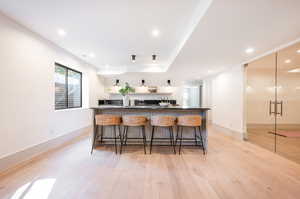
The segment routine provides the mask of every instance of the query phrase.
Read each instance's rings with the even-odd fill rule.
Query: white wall
[[[212,95],[212,121],[213,123],[238,132],[243,133],[244,119],[244,70],[243,66],[236,66],[222,73],[217,75],[211,79],[212,83],[211,85]]]
[[[103,91],[102,81],[97,75],[95,70],[91,67],[77,59],[65,51],[14,22],[8,18],[0,14],[0,58],[1,62],[0,71],[0,113],[0,158],[14,153],[27,148],[87,126],[91,124],[91,112],[87,107],[97,105],[97,99],[102,97]],[[56,111],[54,109],[54,61],[71,67],[83,73],[83,98],[84,108],[80,109]]]
[[[202,102],[203,104],[202,105],[203,107],[212,108],[212,79],[210,78],[208,78],[203,80],[202,97],[203,102]],[[208,111],[208,116],[207,114],[208,120],[209,121],[207,122],[212,123],[212,111]]]

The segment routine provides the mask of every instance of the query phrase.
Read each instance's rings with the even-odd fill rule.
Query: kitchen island
[[[207,111],[211,109],[208,108],[198,107],[170,106],[165,107],[157,106],[119,106],[104,105],[100,106],[91,108],[93,111],[94,119],[96,114],[108,114],[121,115],[119,116],[126,115],[141,115],[146,116],[149,120],[152,115],[170,115],[174,116],[187,115],[200,115],[202,118],[202,125],[201,129],[205,147],[207,146],[207,130],[206,126],[207,120]],[[184,132],[184,137],[193,138],[194,134],[193,129],[185,128],[183,134]],[[168,136],[162,127],[157,135],[163,138]],[[149,140],[150,134],[150,123],[146,127],[146,132],[147,140]],[[108,129],[102,133],[107,137],[111,137],[112,133],[113,132]],[[137,128],[133,128],[129,131],[136,131],[132,134],[136,134],[136,136],[139,136],[139,132]],[[93,136],[98,134],[95,127],[95,118],[94,120],[94,127]],[[194,144],[194,141],[186,141],[185,144]],[[176,128],[175,131],[176,133]]]

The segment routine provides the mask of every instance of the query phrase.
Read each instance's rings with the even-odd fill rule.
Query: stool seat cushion
[[[103,114],[99,114],[95,116],[96,124],[96,125],[105,126],[120,125],[121,123],[121,117],[117,115]]]
[[[161,115],[155,115],[157,116],[152,116],[151,119],[151,125],[154,126],[165,127],[169,127],[174,126],[176,122],[176,118],[175,116]]]
[[[122,122],[124,126],[145,126],[147,122],[147,117],[138,115],[126,115],[122,116]]]
[[[181,116],[177,117],[177,125],[180,126],[185,126],[196,127],[201,126],[202,122],[202,117],[199,115],[183,115],[185,116]]]

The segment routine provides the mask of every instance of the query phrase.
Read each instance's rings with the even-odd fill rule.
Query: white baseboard
[[[63,135],[51,140],[47,141],[26,149],[0,159],[0,175],[7,172],[10,169],[26,163],[32,159],[50,150],[57,148],[61,146],[67,142],[73,140],[73,139],[82,135],[86,134],[92,130],[90,125],[86,127],[82,128],[67,134]]]
[[[214,128],[218,130],[220,132],[224,134],[232,137],[239,140],[244,140],[244,137],[243,133],[229,129],[225,127],[215,124],[212,124],[212,128]]]

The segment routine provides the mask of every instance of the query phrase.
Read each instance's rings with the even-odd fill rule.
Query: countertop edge
[[[142,110],[146,109],[157,110],[210,110],[210,108],[202,107],[171,107],[150,107],[140,106],[142,107],[134,106],[135,107],[131,106],[126,107],[120,106],[99,106],[97,107],[90,107],[90,109],[135,109]]]

